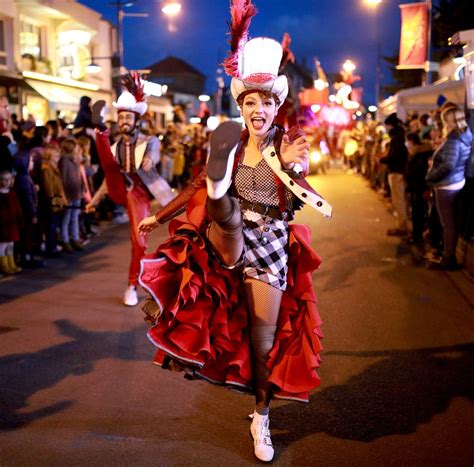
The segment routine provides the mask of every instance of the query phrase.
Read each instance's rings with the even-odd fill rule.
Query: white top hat
[[[235,101],[243,92],[251,90],[263,90],[271,92],[277,96],[279,100],[279,106],[283,103],[287,96],[288,92],[288,83],[285,75],[277,76],[283,53],[281,44],[271,38],[259,37],[250,40],[246,42],[238,58],[238,70],[240,77],[233,77],[231,83],[231,92]]]
[[[125,91],[121,93],[117,100],[113,105],[118,111],[128,111],[137,113],[141,116],[147,112],[147,104],[145,101],[144,88],[140,76],[137,72],[132,72],[122,77],[122,82],[126,89]]]
[[[143,101],[137,102],[134,96],[128,91],[124,91],[118,98],[116,102],[113,103],[113,106],[119,111],[127,111],[134,112],[140,115],[140,116],[146,113],[147,109],[147,103]]]

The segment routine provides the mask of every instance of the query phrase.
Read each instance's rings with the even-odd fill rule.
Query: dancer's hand
[[[145,235],[153,231],[159,225],[155,217],[156,216],[149,216],[144,219],[139,223],[138,228],[140,235]]]
[[[280,149],[280,158],[283,165],[285,169],[292,169],[296,163],[301,164],[304,170],[309,164],[309,151],[310,145],[306,142],[306,138],[302,136],[291,142],[288,135],[284,135],[282,141]]]

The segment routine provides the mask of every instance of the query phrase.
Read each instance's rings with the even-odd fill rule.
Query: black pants
[[[46,239],[45,237],[46,251],[48,253],[55,252],[57,249],[57,231],[59,220],[59,214],[55,212],[49,207],[45,213],[46,229]]]
[[[463,239],[468,240],[474,237],[474,177],[467,177],[465,186],[461,191],[459,198],[459,212],[460,230],[460,234]]]
[[[424,191],[417,190],[410,193],[411,212],[413,229],[412,232],[412,238],[414,242],[421,243],[423,240],[423,234],[425,222],[426,202],[423,197]]]
[[[456,213],[457,211],[457,201],[460,190],[450,190],[436,189],[436,202],[438,211],[443,229],[443,241],[444,245],[443,250],[443,257],[447,259],[451,258],[455,256],[459,231]]]

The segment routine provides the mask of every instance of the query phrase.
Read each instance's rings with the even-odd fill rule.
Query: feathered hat
[[[270,91],[278,97],[279,102],[278,106],[282,105],[288,94],[288,84],[286,76],[278,74],[283,54],[282,46],[275,40],[264,37],[259,37],[248,40],[248,30],[252,18],[258,12],[250,0],[231,0],[230,42],[231,50],[229,55],[224,61],[223,65],[226,73],[232,77],[231,84],[231,94],[236,101],[242,93],[252,90],[261,90]]]
[[[116,102],[112,103],[118,112],[125,111],[133,112],[141,116],[147,111],[147,104],[145,100],[144,87],[139,74],[136,72],[130,72],[122,77],[122,83],[126,90],[121,93]]]

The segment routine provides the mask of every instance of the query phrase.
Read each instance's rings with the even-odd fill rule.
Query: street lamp
[[[374,7],[383,2],[381,1],[383,0],[365,0],[365,3],[370,6],[374,6]]]
[[[114,58],[111,56],[102,56],[96,57],[93,56],[80,61],[82,62],[89,61],[89,63],[85,65],[85,69],[86,73],[91,74],[97,74],[102,72],[102,68],[100,64],[97,63],[97,61],[104,60],[111,60]]]
[[[88,74],[97,74],[101,72],[102,71],[102,67],[98,64],[92,61],[87,65],[86,65],[85,69]]]
[[[116,6],[117,10],[117,38],[118,46],[119,64],[120,74],[122,74],[123,58],[123,53],[124,49],[123,44],[123,17],[149,17],[148,13],[127,13],[122,10],[125,8],[133,6],[137,0],[116,0],[116,2],[111,4],[112,6]],[[161,10],[167,17],[173,17],[179,14],[181,10],[181,3],[176,0],[164,0],[164,4]]]
[[[356,65],[349,59],[347,59],[343,64],[342,66],[344,71],[347,73],[351,74],[356,69]]]
[[[314,84],[314,88],[319,91],[323,91],[325,89],[329,86],[328,82],[320,78],[316,79],[313,83]]]
[[[181,6],[180,2],[173,0],[166,0],[164,5],[161,9],[162,12],[166,15],[171,17],[175,16],[179,14],[181,10]]]

